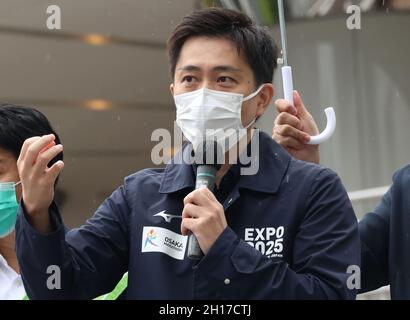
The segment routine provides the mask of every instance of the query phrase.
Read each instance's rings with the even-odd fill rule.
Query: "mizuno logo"
[[[176,215],[166,214],[166,210],[164,210],[154,215],[155,216],[159,216],[163,218],[167,223],[171,223],[171,221],[173,218],[177,218],[181,219],[181,216],[180,215]]]

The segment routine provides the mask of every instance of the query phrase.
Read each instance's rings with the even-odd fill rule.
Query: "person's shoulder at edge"
[[[410,188],[410,163],[402,167],[395,172],[393,176],[393,180],[394,184],[403,185],[408,185]]]

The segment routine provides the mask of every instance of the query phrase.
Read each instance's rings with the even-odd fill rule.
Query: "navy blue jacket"
[[[259,170],[256,175],[242,175],[223,204],[228,225],[200,263],[185,258],[186,238],[180,235],[181,213],[183,209],[183,198],[195,188],[195,176],[190,164],[169,164],[163,169],[145,169],[125,178],[124,184],[115,191],[82,227],[66,232],[55,203],[50,207],[50,215],[56,229],[52,234],[43,235],[36,232],[29,223],[22,203],[17,224],[17,252],[23,280],[29,297],[33,299],[74,298],[89,299],[112,290],[125,271],[129,272],[127,298],[132,299],[354,299],[357,291],[347,288],[347,266],[360,264],[360,247],[357,221],[346,192],[338,176],[329,169],[294,159],[265,133],[260,133]],[[47,290],[47,268],[50,264],[61,267],[61,290]],[[190,149],[185,146],[183,153]]]
[[[393,178],[393,183],[388,192],[385,194],[380,203],[372,213],[368,213],[359,223],[362,251],[362,292],[373,290],[385,285],[390,284],[391,294],[391,299],[410,299],[410,165],[407,166],[396,172]]]

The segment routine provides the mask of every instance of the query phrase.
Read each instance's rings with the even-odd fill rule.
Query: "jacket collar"
[[[291,156],[267,134],[258,130],[252,139],[259,139],[259,151],[253,157],[252,161],[259,161],[259,168],[256,174],[250,175],[241,175],[238,184],[238,188],[242,188],[265,193],[275,193],[277,192],[286,173],[291,159]],[[165,169],[164,174],[159,191],[161,193],[172,193],[180,191],[184,189],[195,189],[195,180],[194,171],[188,161],[182,161],[191,155],[192,147],[189,143],[184,145],[181,151],[177,153]]]

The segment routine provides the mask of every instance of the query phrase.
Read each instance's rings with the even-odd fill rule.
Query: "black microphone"
[[[215,141],[207,141],[200,145],[195,152],[195,160],[197,165],[196,182],[195,189],[206,187],[213,192],[215,185],[216,172],[218,171],[221,166],[218,162],[218,155],[222,155],[218,145]],[[188,258],[194,260],[198,260],[203,257],[203,253],[200,247],[197,239],[194,234],[190,232],[188,240],[188,244],[187,253]]]

